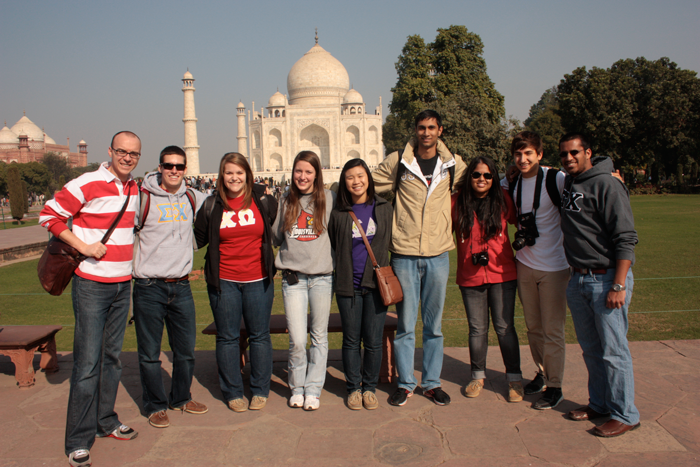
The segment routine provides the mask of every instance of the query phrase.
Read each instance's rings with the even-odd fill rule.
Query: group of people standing
[[[342,358],[350,410],[375,409],[380,405],[376,393],[382,357],[381,343],[387,309],[382,300],[363,236],[368,239],[379,267],[391,265],[403,289],[404,299],[396,305],[398,328],[394,342],[398,384],[388,402],[403,407],[419,385],[414,370],[418,308],[423,322],[421,392],[440,406],[451,402],[440,381],[443,356],[442,314],[449,274],[449,251],[457,247],[457,278],[468,319],[471,379],[463,391],[466,397],[477,397],[485,385],[489,316],[493,321],[506,370],[510,402],[522,401],[524,394],[543,393],[533,408],[549,410],[561,402],[564,367],[564,325],[567,298],[589,373],[589,405],[568,414],[574,421],[611,417],[595,434],[614,437],[638,426],[640,417],[634,406],[632,367],[626,336],[636,235],[625,187],[609,175],[613,167],[608,158],[593,158],[587,139],[578,134],[564,136],[560,144],[562,164],[569,175],[539,166],[543,148],[538,135],[525,131],[514,138],[511,149],[517,170],[499,184],[495,161],[477,156],[468,166],[439,140],[443,130],[440,115],[427,109],[415,117],[415,135],[403,150],[390,154],[373,173],[361,159],[349,160],[341,171],[337,194],[325,188],[320,160],[314,152],[302,151],[294,160],[290,187],[278,200],[257,183],[245,156],[229,152],[221,159],[215,191],[208,197],[182,183],[187,164],[185,151],[174,145],[161,151],[158,171],[147,175],[140,192],[130,175],[140,159],[141,140],[129,131],[116,133],[108,150],[111,161],[67,184],[42,210],[40,224],[88,257],[76,271],[72,287],[76,324],[65,450],[71,466],[90,466],[90,449],[97,435],[126,440],[136,438],[136,431],[120,422],[113,408],[121,371],[119,356],[134,278],[133,299],[144,410],[152,427],[169,427],[168,409],[203,415],[209,408],[191,398],[196,330],[194,304],[189,282],[194,248],[207,247],[205,270],[207,289],[217,331],[216,354],[220,387],[227,406],[234,412],[264,409],[269,395],[272,372],[270,321],[276,271],[280,271],[289,339],[288,382],[290,407],[318,410],[326,375],[330,306],[335,292],[343,329]],[[523,388],[514,315],[516,289],[523,305],[532,355],[538,369],[535,378]],[[250,402],[244,397],[239,344],[242,321],[250,344]],[[173,352],[172,385],[167,395],[161,375],[160,350],[164,326]],[[106,246],[99,240],[125,202],[128,208]],[[516,224],[515,257],[510,247],[507,223]],[[394,193],[393,203],[379,195]],[[73,217],[73,232],[65,223]]]

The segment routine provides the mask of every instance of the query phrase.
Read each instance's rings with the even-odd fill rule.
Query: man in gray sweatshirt
[[[610,417],[608,421],[594,429],[594,434],[603,437],[619,436],[638,427],[640,415],[634,403],[634,381],[632,360],[626,335],[628,330],[628,308],[632,297],[633,279],[631,268],[635,258],[634,249],[638,241],[627,189],[622,182],[610,175],[613,170],[612,161],[606,157],[593,157],[587,137],[577,133],[569,133],[560,139],[560,160],[567,173],[562,199],[561,220],[566,258],[573,271],[567,289],[567,300],[589,375],[588,385],[589,397],[588,405],[569,412],[569,418],[578,421]]]
[[[161,151],[158,171],[147,174],[142,185],[139,218],[136,224],[137,238],[135,243],[133,272],[134,282],[133,301],[144,409],[152,426],[163,429],[169,426],[168,409],[201,415],[209,410],[205,405],[192,400],[190,391],[193,375],[196,332],[195,307],[189,282],[193,261],[193,223],[196,212],[207,197],[196,190],[188,190],[183,180],[186,167],[186,153],[178,146],[169,146]],[[160,354],[164,323],[167,327],[169,344],[173,352],[172,384],[170,394],[166,395],[161,373]]]

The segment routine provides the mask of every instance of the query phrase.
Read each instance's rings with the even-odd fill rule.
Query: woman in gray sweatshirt
[[[321,166],[318,156],[310,151],[302,151],[295,158],[292,171],[293,181],[288,191],[281,197],[276,221],[273,227],[274,244],[280,247],[275,263],[276,268],[282,271],[282,289],[289,339],[288,383],[292,393],[289,403],[290,407],[303,407],[306,411],[319,409],[319,400],[325,379],[328,350],[327,330],[332,296],[334,262],[327,227],[335,199],[335,193],[324,188]],[[311,347],[307,363],[306,343],[307,339],[307,319],[310,319]],[[306,313],[310,307],[310,316]]]

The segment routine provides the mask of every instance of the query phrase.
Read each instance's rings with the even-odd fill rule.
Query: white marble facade
[[[247,138],[241,138],[241,124],[245,125],[244,118],[238,118],[239,152],[249,155],[249,161],[256,176],[282,178],[290,175],[294,158],[300,151],[310,150],[319,155],[324,169],[337,169],[324,172],[324,181],[337,180],[339,170],[349,158],[362,158],[371,167],[376,167],[383,159],[381,100],[372,113],[367,113],[365,104],[359,92],[350,88],[348,73],[342,64],[319,45],[318,41],[292,68],[287,76],[287,88],[289,99],[278,91],[273,94],[265,108],[256,111],[254,104],[252,119],[249,112]],[[243,105],[239,104],[237,109],[239,116],[245,111]]]

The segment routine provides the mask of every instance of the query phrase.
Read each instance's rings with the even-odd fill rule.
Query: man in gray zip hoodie
[[[634,403],[634,381],[632,360],[626,335],[628,330],[628,308],[631,300],[633,284],[632,266],[635,258],[634,249],[638,241],[627,189],[622,182],[610,175],[613,170],[612,161],[606,157],[593,157],[587,137],[577,133],[569,133],[560,139],[560,160],[567,173],[561,208],[561,224],[564,236],[565,254],[572,271],[567,290],[567,300],[589,375],[588,385],[589,397],[588,405],[569,412],[569,418],[578,421],[610,417],[608,421],[594,429],[594,435],[605,437],[618,436],[639,427],[639,413]]]
[[[196,332],[195,307],[188,278],[193,262],[193,223],[196,212],[207,196],[195,190],[188,190],[183,180],[186,167],[186,153],[178,146],[169,146],[161,151],[158,171],[147,174],[141,187],[141,199],[134,254],[133,276],[135,280],[133,294],[135,327],[137,336],[139,365],[143,394],[143,405],[151,426],[164,429],[170,424],[166,409],[179,410],[187,413],[202,414],[208,411],[205,405],[192,400],[190,391],[193,375]],[[164,323],[167,327],[169,343],[173,353],[172,381],[170,395],[166,397],[161,371],[160,354]]]

